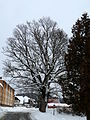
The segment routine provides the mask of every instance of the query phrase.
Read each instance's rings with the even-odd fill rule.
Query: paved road
[[[1,120],[32,120],[30,117],[30,113],[26,113],[18,112],[10,112],[6,113],[4,117],[0,119]]]

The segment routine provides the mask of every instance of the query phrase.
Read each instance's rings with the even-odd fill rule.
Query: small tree
[[[70,41],[69,43],[70,43],[68,47],[68,52],[65,57],[65,61],[67,72],[67,79],[63,81],[65,83],[64,90],[66,91],[64,95],[64,99],[68,102],[73,105],[73,110],[76,111],[86,113],[87,117],[87,120],[90,120],[90,20],[89,16],[85,13],[85,15],[84,13],[79,21],[78,19],[75,25],[74,25],[72,30],[73,36]]]
[[[46,104],[47,88],[49,89],[50,83],[56,80],[58,76],[60,73],[61,72],[65,70],[64,63],[65,48],[68,39],[66,34],[65,34],[63,30],[60,30],[57,26],[56,22],[53,21],[49,18],[42,18],[37,22],[35,21],[31,22],[27,22],[27,24],[25,25],[18,25],[15,29],[12,37],[9,38],[7,43],[7,47],[5,50],[6,55],[10,58],[9,59],[5,61],[4,66],[5,64],[4,71],[5,75],[11,77],[12,77],[12,79],[20,85],[22,86],[22,84],[28,87],[28,88],[33,84],[39,94],[40,102],[39,110],[43,112],[47,111],[46,110]]]

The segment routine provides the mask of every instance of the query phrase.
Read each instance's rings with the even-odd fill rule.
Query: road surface
[[[3,116],[0,120],[32,120],[30,117],[30,113],[26,113],[18,112],[7,112],[4,116],[4,118]]]

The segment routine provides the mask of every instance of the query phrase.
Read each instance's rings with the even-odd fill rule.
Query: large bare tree
[[[45,112],[46,108],[46,102],[45,100],[47,92],[47,87],[49,90],[50,83],[56,81],[61,72],[62,72],[65,70],[64,63],[64,56],[66,48],[67,41],[68,39],[66,33],[62,30],[58,28],[57,23],[53,21],[49,18],[42,18],[37,21],[27,22],[27,24],[26,25],[22,24],[23,25],[18,25],[15,29],[13,33],[13,37],[10,37],[7,42],[7,47],[3,50],[5,50],[5,53],[8,57],[4,64],[5,65],[4,70],[5,75],[11,77],[14,81],[14,82],[18,81],[18,85],[22,85],[22,83],[26,85],[27,83],[27,86],[31,84],[36,85],[34,86],[39,92],[40,90],[40,106],[39,110],[43,112]]]

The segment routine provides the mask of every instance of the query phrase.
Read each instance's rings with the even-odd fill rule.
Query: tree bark
[[[39,111],[42,112],[46,112],[46,106],[47,104],[45,100],[46,93],[46,89],[44,85],[41,89],[41,93],[42,93],[39,98]]]
[[[42,98],[40,101],[39,107],[39,111],[42,112],[46,112],[46,103],[44,99]]]

